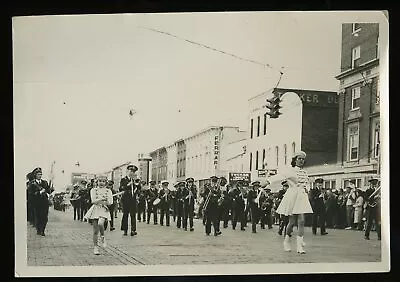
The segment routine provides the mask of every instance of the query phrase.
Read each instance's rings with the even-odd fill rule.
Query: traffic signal
[[[279,109],[283,107],[280,106],[281,101],[282,101],[279,96],[275,96],[267,100],[268,104],[266,106],[269,110],[266,114],[270,116],[270,118],[278,118],[281,114],[279,111]]]

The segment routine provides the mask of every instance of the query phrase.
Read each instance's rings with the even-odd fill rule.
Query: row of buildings
[[[297,89],[275,88],[250,99],[248,104],[249,117],[247,130],[241,130],[237,127],[225,126],[211,126],[192,135],[156,149],[148,154],[142,154],[138,156],[139,177],[147,183],[152,179],[159,183],[165,179],[171,183],[193,177],[201,191],[211,175],[231,177],[238,176],[252,179],[263,175],[270,170],[279,170],[290,165],[291,159],[295,151],[302,150],[307,153],[306,168],[312,178],[323,177],[327,188],[345,188],[349,179],[356,179],[358,188],[365,186],[370,176],[380,173],[380,117],[379,94],[379,25],[371,23],[342,24],[341,71],[336,77],[339,83],[338,92]],[[281,115],[274,120],[266,114],[266,99],[278,94],[282,101]],[[108,172],[116,184],[121,179],[128,162]]]

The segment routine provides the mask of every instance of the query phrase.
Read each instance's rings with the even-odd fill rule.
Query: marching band
[[[288,175],[257,180],[249,183],[242,180],[232,181],[228,184],[225,177],[211,176],[200,191],[196,187],[194,178],[190,177],[173,185],[170,190],[168,181],[162,181],[160,190],[156,187],[156,181],[151,181],[149,187],[139,180],[136,175],[138,168],[134,165],[127,166],[127,175],[119,182],[119,192],[113,190],[114,184],[112,180],[92,180],[88,183],[84,180],[74,186],[70,196],[70,201],[74,210],[73,220],[86,221],[93,225],[94,233],[95,254],[99,254],[97,240],[100,231],[102,245],[105,245],[104,231],[110,223],[110,231],[115,230],[114,219],[121,205],[123,214],[120,226],[124,236],[128,235],[130,216],[130,236],[137,236],[137,229],[136,220],[150,223],[152,214],[154,226],[158,224],[158,212],[161,226],[170,226],[172,216],[177,228],[186,231],[194,231],[194,220],[195,214],[202,217],[206,235],[211,235],[212,228],[214,236],[221,236],[220,224],[222,220],[223,228],[227,228],[230,219],[233,231],[240,223],[240,230],[244,232],[250,220],[252,233],[257,233],[257,224],[262,229],[271,229],[274,223],[279,224],[278,234],[284,236],[284,251],[291,251],[290,243],[294,225],[298,225],[297,252],[304,255],[304,214],[309,213],[313,214],[312,232],[316,234],[317,222],[321,228],[321,235],[326,235],[323,210],[318,206],[322,200],[320,189],[321,179],[315,180],[316,185],[308,192],[305,187],[308,182],[308,176],[302,168],[306,154],[298,151],[292,161],[293,168]],[[49,204],[49,195],[53,192],[47,182],[41,179],[41,168],[37,168],[27,175],[28,222],[36,227],[38,235],[45,236],[44,232],[46,227]],[[368,240],[371,228],[374,222],[380,241],[380,186],[376,187],[379,180],[371,179],[366,205],[368,220],[364,238]],[[268,187],[272,181],[280,181],[281,188],[274,196]],[[103,204],[98,204],[99,201],[107,201]]]

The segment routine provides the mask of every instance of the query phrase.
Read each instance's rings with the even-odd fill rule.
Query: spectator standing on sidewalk
[[[110,214],[108,207],[113,204],[113,198],[111,190],[106,188],[106,179],[102,178],[97,180],[98,187],[91,188],[90,195],[92,205],[84,216],[84,219],[92,220],[93,224],[93,234],[94,252],[95,256],[100,254],[98,247],[99,232],[101,245],[104,249],[107,246],[106,241],[104,234],[104,227],[105,221],[111,219]]]
[[[354,205],[354,226],[360,231],[364,230],[363,229],[363,223],[362,219],[363,215],[363,202],[364,200],[363,195],[363,191],[362,193],[361,189],[356,189],[356,201]]]
[[[349,181],[348,193],[346,199],[346,210],[347,226],[346,228],[347,230],[354,229],[354,205],[356,201],[356,189],[355,184],[356,186],[356,182],[354,179]]]
[[[336,228],[342,229],[345,228],[346,222],[346,202],[344,192],[342,188],[339,191],[337,199],[337,217]]]

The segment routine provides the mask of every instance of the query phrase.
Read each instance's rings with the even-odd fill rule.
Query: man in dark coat
[[[121,179],[120,184],[120,189],[119,187],[120,192],[124,192],[122,195],[121,200],[123,211],[123,215],[121,223],[121,230],[125,232],[122,234],[126,237],[128,229],[128,219],[130,215],[131,231],[130,235],[133,236],[137,235],[136,228],[136,215],[137,201],[136,199],[137,195],[141,189],[141,187],[135,183],[136,175],[136,171],[139,169],[134,165],[127,165],[127,176]]]
[[[35,222],[38,235],[45,236],[45,229],[47,225],[48,220],[49,202],[49,197],[53,190],[49,186],[49,185],[46,181],[42,179],[42,168],[36,168],[32,173],[34,179],[29,184],[29,189],[32,193],[34,200],[35,217]]]
[[[197,197],[197,189],[195,185],[194,184],[194,179],[190,177],[186,179],[186,186],[183,190],[183,195],[182,195],[184,200],[183,203],[183,227],[186,232],[187,230],[188,225],[188,221],[189,219],[189,223],[190,231],[194,231],[194,220],[193,222],[194,214],[194,207],[195,201]]]
[[[154,200],[156,200],[158,196],[158,192],[155,181],[151,181],[150,184],[150,189],[146,190],[146,194],[147,210],[147,224],[150,224],[151,214],[153,214],[153,224],[156,225],[158,224],[158,218],[157,214],[158,204],[157,206],[153,205]]]
[[[211,224],[214,228],[214,236],[218,236],[222,234],[220,230],[220,224],[219,220],[220,214],[220,208],[219,201],[222,195],[221,190],[217,183],[218,183],[218,176],[213,176],[210,178],[211,182],[211,187],[205,189],[204,193],[208,199],[208,203],[205,207],[205,212],[206,220],[205,229],[206,235],[210,235],[211,231]]]
[[[245,220],[244,216],[245,202],[244,193],[241,181],[237,181],[232,184],[233,188],[232,189],[228,191],[228,195],[231,201],[232,205],[232,229],[235,230],[238,222],[239,221],[241,225],[241,230],[245,232]]]
[[[309,199],[313,210],[312,221],[312,232],[315,236],[317,232],[317,226],[319,222],[319,224],[321,232],[321,235],[326,235],[328,234],[325,229],[326,219],[326,207],[324,201],[324,197],[322,189],[323,182],[323,178],[319,178],[315,180],[315,187],[309,191]]]

